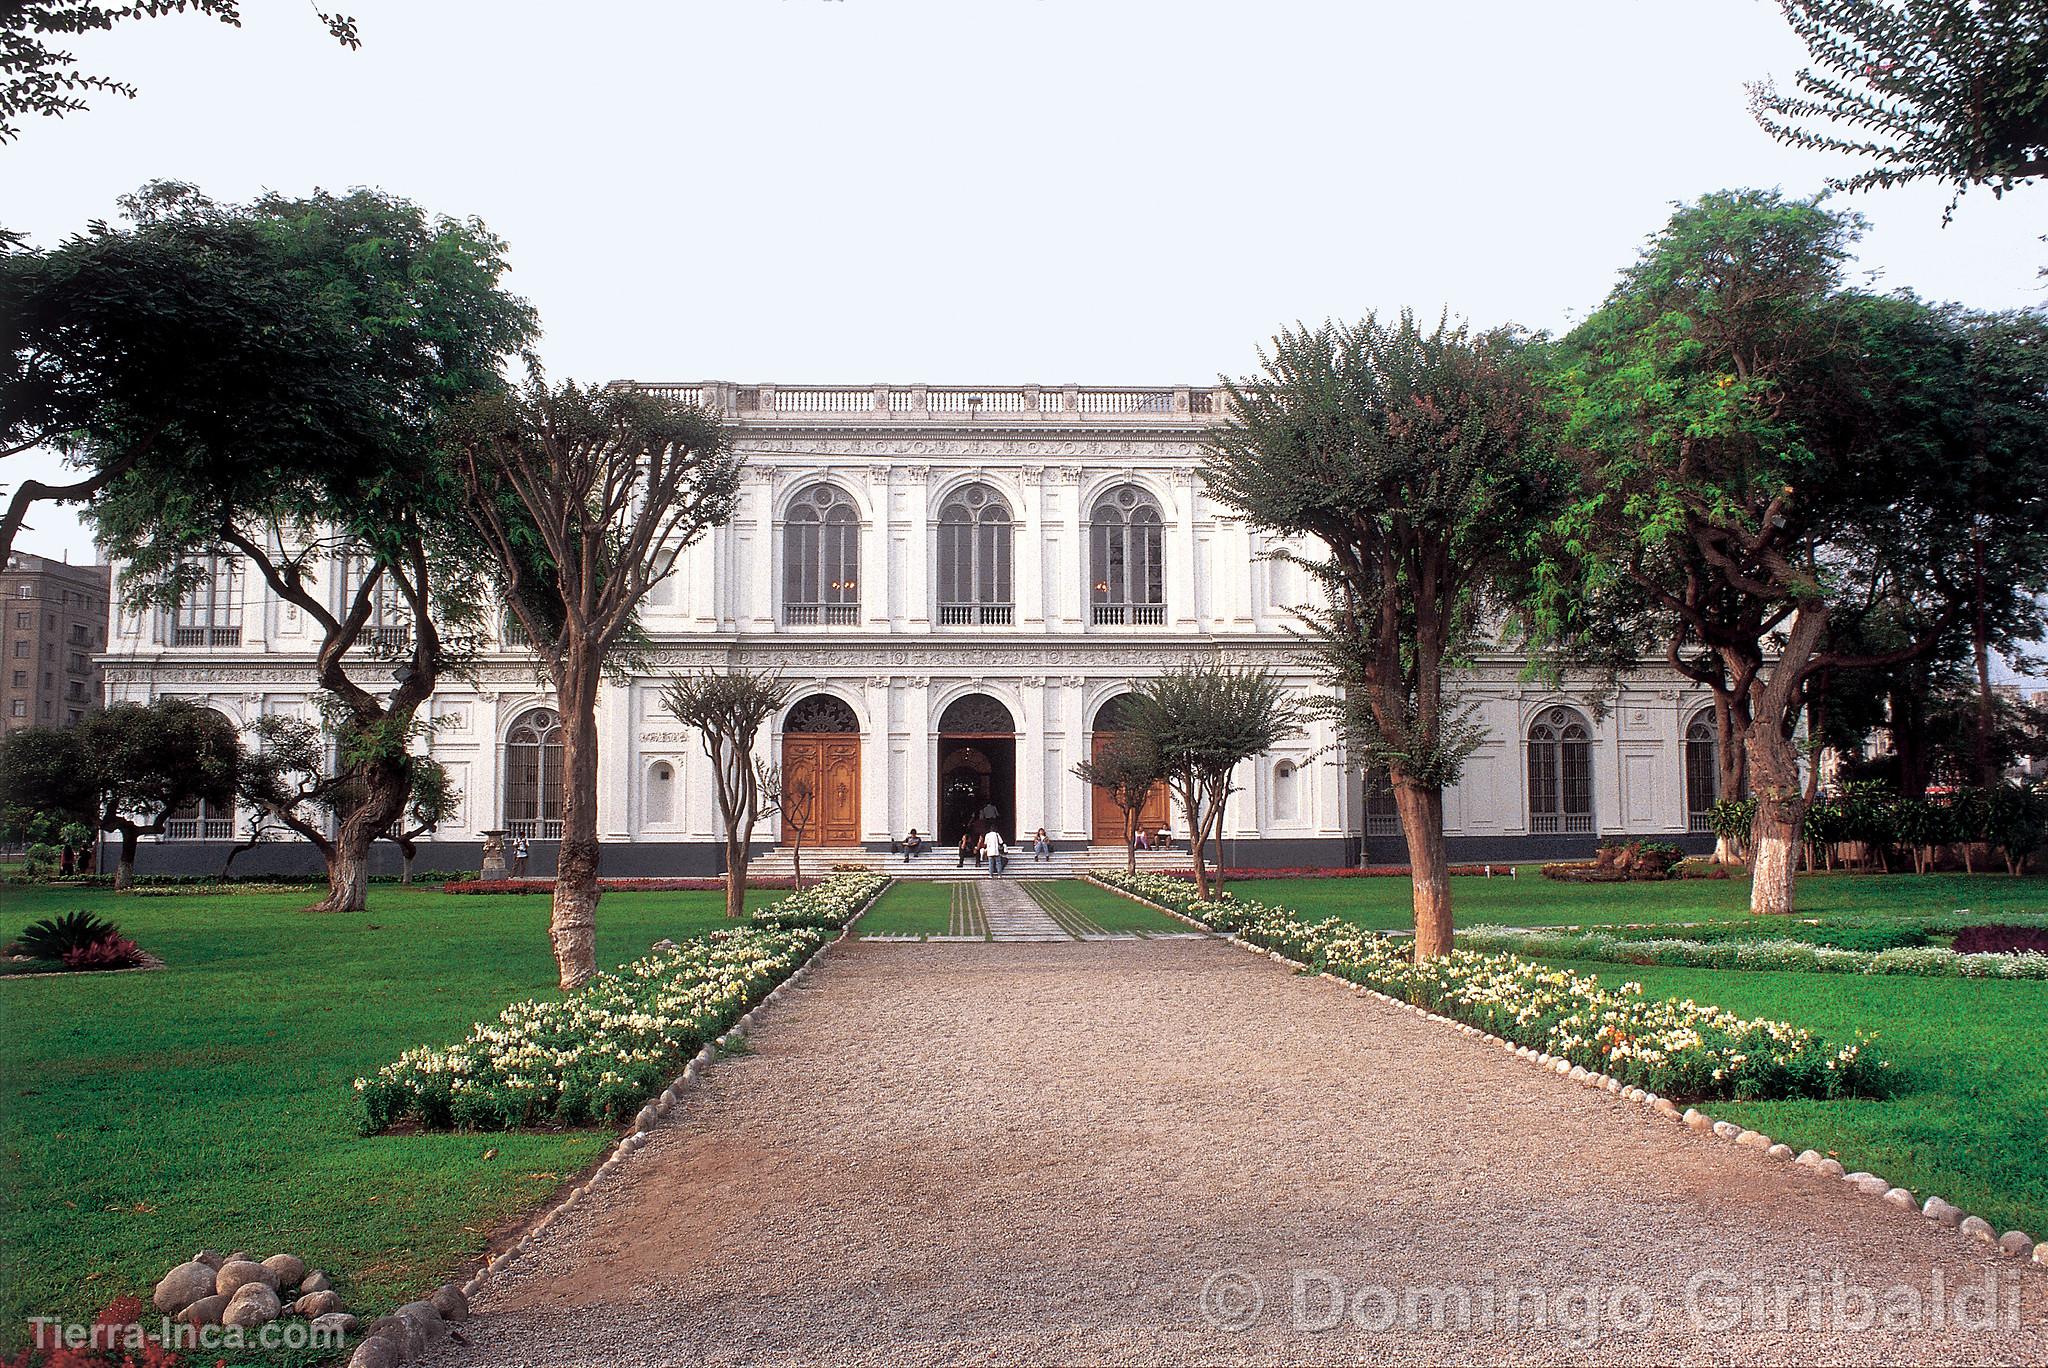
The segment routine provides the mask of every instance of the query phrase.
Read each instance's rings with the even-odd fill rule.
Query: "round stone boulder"
[[[215,1293],[216,1271],[203,1262],[192,1260],[171,1269],[154,1288],[153,1303],[158,1311],[174,1315],[192,1303]]]
[[[2028,1233],[2017,1231],[2008,1231],[1999,1238],[1998,1246],[2002,1254],[2015,1258],[2026,1258],[2030,1256],[2034,1243]]]
[[[452,1323],[465,1321],[471,1316],[468,1300],[459,1287],[452,1283],[443,1285],[430,1294],[427,1300],[440,1314],[444,1320]]]
[[[292,1310],[294,1314],[310,1319],[315,1319],[340,1309],[342,1304],[338,1293],[329,1290],[304,1294],[293,1303]]]
[[[301,1291],[307,1293],[326,1291],[332,1288],[332,1281],[324,1271],[316,1269],[307,1273],[299,1284]]]
[[[254,1283],[260,1283],[274,1292],[277,1287],[277,1275],[265,1265],[244,1259],[238,1259],[225,1262],[216,1276],[215,1292],[232,1296],[243,1286]]]
[[[345,1312],[335,1311],[315,1318],[311,1324],[312,1331],[321,1338],[345,1336],[354,1332],[357,1327],[357,1318],[353,1315]]]
[[[274,1289],[262,1282],[249,1282],[233,1294],[222,1314],[223,1325],[245,1328],[254,1328],[276,1320],[281,1312],[281,1303]]]
[[[274,1287],[287,1288],[298,1286],[306,1273],[306,1264],[295,1255],[280,1253],[263,1260],[263,1266],[271,1270],[278,1277]]]
[[[416,1323],[427,1336],[429,1343],[437,1343],[448,1335],[451,1328],[436,1307],[431,1302],[422,1300],[403,1304],[393,1314]]]
[[[174,1318],[176,1322],[197,1327],[219,1325],[231,1298],[223,1295],[213,1294],[195,1301],[177,1313]]]
[[[349,1361],[349,1368],[398,1368],[407,1356],[399,1339],[395,1335],[373,1334],[358,1345]]]
[[[210,1249],[203,1249],[194,1254],[193,1261],[206,1264],[217,1271],[226,1260],[225,1256],[218,1252]]]
[[[1923,1205],[1922,1212],[1926,1218],[1948,1228],[1954,1228],[1959,1225],[1964,1215],[1962,1211],[1938,1196],[1930,1196]]]
[[[1899,1187],[1892,1187],[1882,1194],[1882,1198],[1886,1203],[1907,1211],[1917,1211],[1918,1205],[1912,1191]]]
[[[399,1359],[414,1359],[425,1351],[429,1343],[426,1331],[415,1319],[394,1314],[381,1317],[371,1322],[367,1329],[371,1338],[389,1340],[397,1351]]]
[[[1998,1236],[1995,1230],[1980,1217],[1972,1215],[1963,1218],[1958,1227],[1961,1232],[1986,1242],[1994,1242]]]

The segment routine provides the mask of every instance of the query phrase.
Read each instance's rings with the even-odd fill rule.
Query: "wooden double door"
[[[851,846],[860,844],[860,760],[861,742],[858,734],[789,734],[784,737],[782,766],[785,791],[794,783],[807,783],[811,793],[810,820],[804,824],[803,837],[805,846]]]
[[[1124,813],[1104,790],[1091,787],[1093,810],[1093,838],[1096,844],[1121,845],[1124,840]],[[1151,790],[1140,812],[1138,829],[1154,833],[1170,824],[1169,788],[1163,782]],[[1116,732],[1096,732],[1092,739],[1091,754],[1099,757],[1107,745],[1114,741]]]

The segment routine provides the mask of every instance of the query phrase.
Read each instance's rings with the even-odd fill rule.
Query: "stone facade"
[[[1306,588],[1299,570],[1270,556],[1284,547],[1230,515],[1204,492],[1196,468],[1219,396],[1195,388],[650,386],[724,411],[748,460],[735,519],[688,549],[642,611],[654,643],[649,671],[602,694],[601,820],[607,874],[713,873],[718,829],[707,763],[696,738],[659,709],[663,672],[742,661],[799,680],[788,716],[763,743],[763,758],[817,768],[838,831],[874,848],[916,830],[949,838],[966,803],[996,807],[1002,826],[1024,837],[1041,826],[1068,847],[1096,838],[1092,793],[1074,775],[1115,699],[1160,669],[1206,659],[1271,666],[1302,691],[1314,685],[1290,626]],[[1496,859],[1589,851],[1596,832],[1680,836],[1689,830],[1684,735],[1707,700],[1663,669],[1647,670],[1598,703],[1521,682],[1516,658],[1481,659],[1467,689],[1489,734],[1446,804],[1454,858]],[[106,667],[110,697],[195,696],[245,725],[266,710],[312,715],[309,625],[247,573],[213,595],[234,621],[117,615]],[[509,826],[532,837],[535,874],[550,869],[545,736],[550,699],[528,655],[504,638],[471,683],[447,683],[433,701],[433,747],[464,796],[460,819],[423,849],[421,867],[476,867],[482,831]],[[1273,754],[1243,766],[1227,832],[1232,863],[1279,865],[1404,861],[1401,839],[1320,723]],[[161,842],[144,868],[218,867],[209,842]],[[1550,716],[1578,729],[1531,764],[1531,729]],[[310,852],[280,845],[243,858],[249,871],[305,861]],[[786,746],[818,731],[836,740],[824,749]]]

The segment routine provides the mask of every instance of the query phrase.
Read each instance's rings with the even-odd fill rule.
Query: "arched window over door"
[[[832,484],[820,483],[800,493],[791,504],[785,519],[783,538],[784,622],[793,625],[855,625],[859,612],[859,517],[850,495]]]
[[[940,508],[936,540],[939,621],[945,625],[1009,625],[1012,620],[1012,516],[1001,496],[991,486],[977,481],[952,492]]]
[[[1530,725],[1528,740],[1528,765],[1530,832],[1537,834],[1594,832],[1592,788],[1590,728],[1576,710],[1559,706],[1543,710]]]
[[[1155,502],[1135,485],[1125,484],[1107,493],[1095,506],[1090,517],[1090,561],[1092,620],[1096,625],[1157,625],[1164,622],[1163,518]]]
[[[504,828],[511,834],[528,839],[555,840],[561,837],[562,754],[559,716],[552,708],[538,707],[519,715],[507,733],[505,747]]]
[[[1711,811],[1719,797],[1719,740],[1713,713],[1708,710],[1695,714],[1687,728],[1684,741],[1685,790],[1689,830],[1696,832],[1712,831]]]

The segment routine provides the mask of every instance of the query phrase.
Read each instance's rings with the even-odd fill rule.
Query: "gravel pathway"
[[[1783,1362],[2048,1361],[2048,1278],[1811,1172],[1688,1132],[1635,1106],[1563,1082],[1482,1043],[1212,940],[959,947],[848,942],[762,1019],[750,1053],[717,1063],[640,1153],[483,1292],[466,1344],[444,1346],[433,1363],[626,1367],[665,1363],[1397,1361]],[[1939,1281],[1946,1318],[1861,1329],[1873,1313],[1900,1315],[1908,1287],[1927,1299]],[[2003,1324],[1957,1328],[1956,1290],[1970,1289],[1966,1312],[2000,1298]]]

